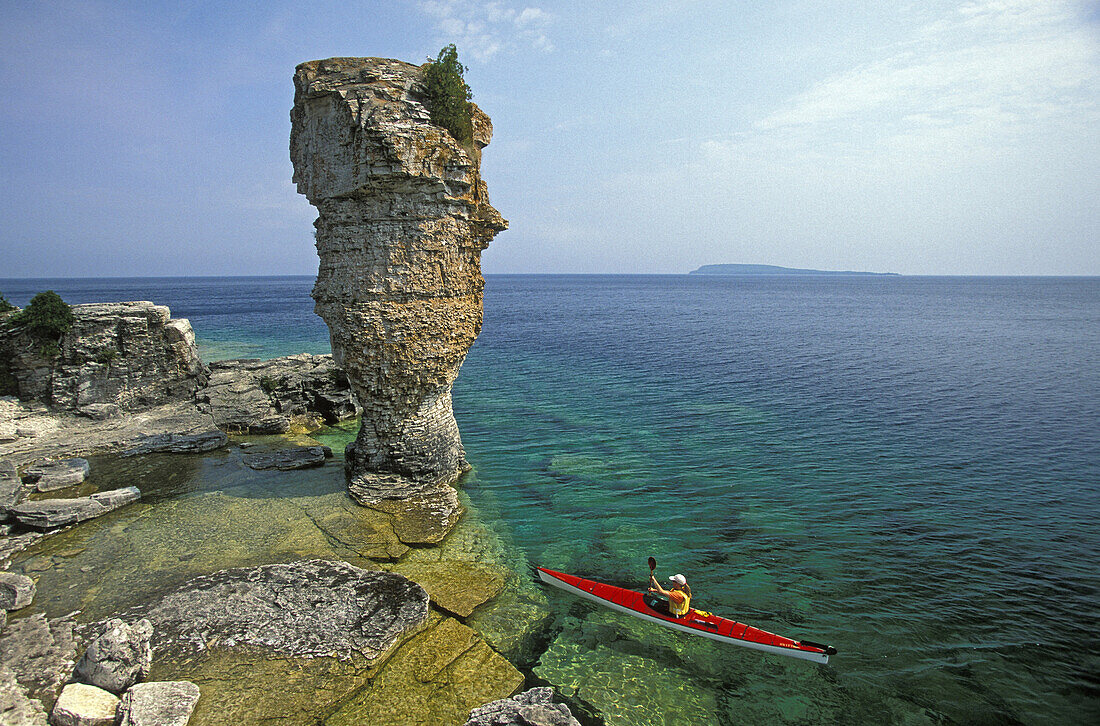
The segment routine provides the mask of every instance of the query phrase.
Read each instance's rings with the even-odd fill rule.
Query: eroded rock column
[[[457,497],[449,486],[468,468],[451,405],[451,388],[466,354],[481,330],[483,285],[479,254],[507,223],[490,204],[479,171],[481,149],[488,144],[493,130],[488,116],[474,108],[474,143],[468,147],[456,142],[447,131],[431,124],[422,100],[421,67],[395,60],[372,58],[333,58],[297,66],[290,150],[298,189],[318,210],[316,244],[321,263],[314,291],[315,310],[328,323],[334,357],[347,374],[363,411],[361,431],[348,452],[351,492],[361,503],[411,515],[407,541],[440,539],[458,517]]]

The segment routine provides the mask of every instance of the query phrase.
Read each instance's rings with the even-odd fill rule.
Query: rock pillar
[[[334,357],[347,374],[363,411],[361,431],[348,452],[351,493],[363,503],[393,508],[399,502],[446,508],[456,498],[449,486],[468,468],[451,405],[451,387],[467,352],[481,330],[483,284],[479,254],[507,223],[490,204],[479,171],[481,149],[488,144],[493,130],[488,116],[474,107],[474,141],[469,147],[459,143],[445,129],[432,125],[422,98],[421,67],[386,58],[331,58],[297,66],[290,149],[297,189],[318,209],[315,240],[321,263],[313,293],[317,313],[328,323]]]

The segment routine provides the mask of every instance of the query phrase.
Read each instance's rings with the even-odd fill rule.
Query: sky
[[[485,273],[684,273],[704,264],[741,263],[941,275],[1100,275],[1100,2],[1079,0],[761,1],[566,2],[459,0],[168,2],[0,0],[0,277],[316,274],[312,207],[294,189],[288,151],[294,68],[299,62],[335,56],[383,56],[419,63],[454,42],[476,101],[492,118],[495,132],[481,168],[493,203],[510,222],[482,257]]]

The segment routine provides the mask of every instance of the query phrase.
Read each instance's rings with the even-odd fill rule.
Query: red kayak
[[[807,641],[798,641],[758,629],[730,619],[694,610],[682,617],[674,617],[668,613],[666,600],[654,595],[646,594],[543,568],[535,567],[541,581],[620,612],[667,627],[722,642],[825,664],[836,651],[833,647]]]

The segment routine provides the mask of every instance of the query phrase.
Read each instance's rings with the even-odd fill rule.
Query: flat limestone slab
[[[42,492],[52,491],[78,485],[84,481],[90,472],[90,466],[88,460],[81,458],[74,458],[65,460],[48,462],[30,467],[24,471],[23,477],[26,482],[35,484],[37,491]]]
[[[435,604],[444,610],[464,618],[469,616],[480,605],[496,597],[504,589],[505,575],[500,569],[470,562],[455,560],[445,560],[436,562],[400,563],[391,570],[402,574],[424,587]]]

